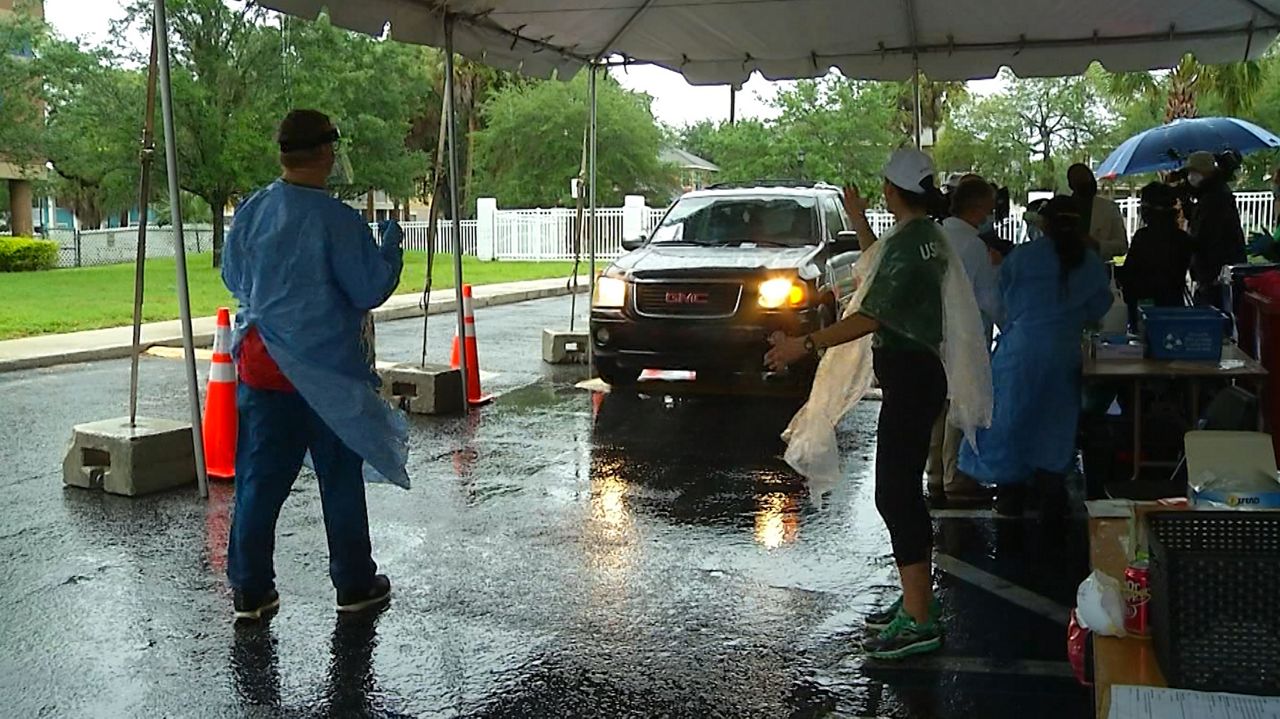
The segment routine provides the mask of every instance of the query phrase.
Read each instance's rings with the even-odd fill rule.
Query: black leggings
[[[877,510],[888,528],[896,563],[901,567],[929,560],[932,543],[932,526],[922,488],[922,478],[929,451],[932,428],[943,407],[947,392],[947,381],[940,359],[931,352],[875,349],[873,353],[875,373],[882,391],[882,401],[877,431],[875,494]]]

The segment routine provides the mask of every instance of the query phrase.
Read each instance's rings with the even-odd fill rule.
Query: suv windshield
[[[796,247],[818,244],[816,198],[803,196],[748,197],[736,196],[701,196],[681,198],[672,208],[653,233],[651,242],[661,244],[692,244],[718,246],[752,244],[763,246]]]

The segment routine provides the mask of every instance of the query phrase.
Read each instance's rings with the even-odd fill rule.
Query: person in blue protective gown
[[[228,549],[228,572],[237,620],[259,620],[279,608],[273,563],[275,525],[282,506],[307,456],[318,477],[330,556],[329,566],[340,612],[358,612],[387,602],[391,586],[372,558],[364,483],[366,462],[373,476],[407,487],[407,422],[378,397],[369,311],[383,303],[397,287],[402,269],[401,230],[394,222],[383,223],[380,246],[360,214],[328,194],[325,185],[335,165],[339,133],[326,115],[312,110],[294,110],[282,121],[278,137],[282,177],[247,199],[238,207],[225,244],[222,268],[223,281],[239,303],[233,351],[240,377],[237,397],[239,420],[234,511]]]
[[[1106,268],[1094,249],[1088,248],[1077,203],[1067,197],[1056,197],[1042,208],[1045,236],[1016,248],[1002,263],[999,280],[1006,315],[992,359],[994,391],[993,421],[989,428],[977,431],[976,447],[967,443],[961,449],[960,470],[984,484],[997,486],[996,510],[1004,515],[1021,515],[1027,486],[1035,482],[1046,518],[1060,518],[1066,509],[1064,479],[1074,465],[1076,433],[1081,404],[1081,336],[1085,327],[1100,320],[1113,304]]]

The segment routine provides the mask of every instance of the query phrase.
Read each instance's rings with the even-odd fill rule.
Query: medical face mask
[[[980,235],[991,233],[991,234],[995,234],[995,223],[994,212],[986,217],[978,227],[978,231]]]
[[[1190,172],[1187,177],[1188,183],[1193,187],[1199,188],[1205,179],[1201,173],[1195,172]]]

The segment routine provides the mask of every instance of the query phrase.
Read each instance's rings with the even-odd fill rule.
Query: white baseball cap
[[[900,148],[892,153],[883,170],[883,176],[893,185],[909,192],[923,192],[922,182],[927,178],[932,178],[935,172],[933,162],[927,154],[915,148]]]

